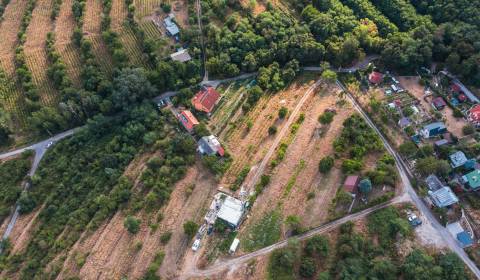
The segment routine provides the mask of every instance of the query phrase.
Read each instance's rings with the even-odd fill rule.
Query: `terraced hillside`
[[[65,63],[67,67],[67,72],[75,87],[80,87],[80,65],[81,63],[78,51],[78,49],[72,44],[71,39],[75,26],[75,22],[72,13],[72,0],[63,0],[60,9],[60,11],[57,17],[55,25],[56,45],[56,49],[59,53],[62,59]]]
[[[22,96],[21,92],[15,83],[15,65],[14,60],[15,52],[15,48],[17,41],[17,33],[19,30],[21,23],[21,18],[26,7],[26,1],[18,0],[12,0],[7,6],[3,16],[4,18],[0,25],[0,36],[1,40],[0,49],[0,67],[4,71],[10,82],[6,84],[2,83],[0,86],[1,101],[6,110],[13,113],[13,117],[16,122],[23,125],[26,123],[25,112],[21,104]]]
[[[143,57],[142,51],[140,47],[140,43],[138,39],[133,32],[128,26],[125,22],[127,18],[127,13],[128,13],[126,4],[124,0],[112,0],[112,8],[110,14],[112,20],[111,25],[111,29],[119,34],[119,38],[128,56],[129,61],[132,65],[141,66],[147,66]]]
[[[46,72],[49,63],[47,59],[46,44],[46,39],[47,33],[53,30],[53,22],[50,15],[51,15],[53,6],[53,0],[38,0],[35,8],[32,14],[32,18],[26,32],[26,37],[27,39],[24,46],[24,50],[28,67],[33,75],[33,81],[37,88],[43,105],[55,105],[59,99],[59,95],[58,93],[49,79]]]
[[[92,43],[94,53],[97,60],[103,71],[104,71],[108,74],[111,74],[113,69],[111,57],[106,46],[101,37],[101,25],[102,5],[101,0],[87,0],[86,4],[84,20],[83,29],[86,38],[88,38]]]

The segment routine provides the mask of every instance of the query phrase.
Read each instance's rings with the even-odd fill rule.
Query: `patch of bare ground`
[[[175,16],[175,18],[177,22],[184,29],[189,27],[188,6],[188,1],[184,0],[177,0],[179,1],[174,1],[172,4],[172,9]]]
[[[233,156],[233,161],[232,165],[223,178],[221,182],[221,186],[227,186],[233,183],[239,172],[247,165],[252,166],[261,160],[273,141],[276,135],[269,136],[268,129],[272,124],[276,126],[280,131],[286,120],[278,120],[278,112],[281,107],[286,107],[289,111],[293,109],[303,94],[313,82],[311,79],[306,81],[301,79],[294,83],[287,89],[272,95],[264,96],[247,115],[236,119],[233,124],[234,129],[221,134],[220,137],[222,141]],[[253,124],[249,130],[247,124],[249,120]]]
[[[63,0],[60,9],[60,11],[55,22],[55,26],[54,31],[55,31],[56,43],[55,48],[59,53],[62,59],[66,66],[67,73],[75,86],[78,87],[80,86],[80,71],[79,71],[81,63],[77,48],[72,44],[71,39],[72,35],[75,28],[75,21],[72,12],[72,8],[73,0]]]
[[[12,76],[15,72],[14,60],[15,52],[15,48],[18,40],[17,36],[21,23],[21,19],[26,7],[27,1],[19,0],[12,0],[7,6],[3,15],[3,19],[0,24],[0,36],[1,40],[0,47],[0,59],[2,67],[6,73]]]
[[[316,95],[311,98],[302,109],[305,115],[305,121],[300,127],[293,141],[287,150],[285,158],[273,171],[271,175],[271,182],[261,195],[257,199],[250,214],[251,216],[242,227],[241,232],[248,228],[249,221],[256,220],[276,206],[281,206],[284,216],[297,215],[301,217],[305,226],[314,226],[320,224],[327,219],[328,207],[329,203],[334,196],[341,179],[339,168],[332,169],[331,173],[322,176],[318,170],[318,163],[322,157],[333,154],[332,142],[341,131],[343,120],[347,118],[352,112],[351,108],[345,107],[336,108],[337,114],[329,127],[323,128],[324,132],[319,132],[321,126],[318,121],[318,116],[330,107],[334,107],[338,100],[337,90],[322,88]],[[314,191],[315,197],[307,202],[307,194]],[[300,164],[304,167],[299,169]]]

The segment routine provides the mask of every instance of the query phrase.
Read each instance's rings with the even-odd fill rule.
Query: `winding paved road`
[[[29,146],[12,151],[0,154],[0,159],[3,159],[20,154],[26,151],[31,150],[35,152],[34,158],[31,169],[28,173],[28,176],[32,177],[35,173],[41,160],[45,154],[48,144],[52,141],[52,145],[56,142],[60,140],[73,134],[81,128],[76,128],[61,133],[42,141]],[[9,223],[6,230],[2,236],[2,240],[3,240],[9,237],[18,218],[20,209],[18,204],[16,204],[14,212],[10,219]],[[24,183],[24,191],[28,190],[30,184],[28,181]],[[0,248],[0,253],[2,252],[2,248]]]

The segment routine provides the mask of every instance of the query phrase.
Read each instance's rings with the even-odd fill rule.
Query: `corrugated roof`
[[[239,200],[230,196],[227,196],[218,213],[217,217],[223,220],[236,227],[239,223],[243,214],[244,210],[242,202]]]
[[[436,206],[441,208],[449,206],[458,202],[458,198],[457,197],[449,187],[445,186],[435,191],[429,191],[429,195]]]
[[[170,55],[172,59],[173,60],[175,61],[186,62],[191,60],[191,57],[188,52],[187,49],[182,49],[178,51],[174,53],[173,53]]]
[[[464,165],[467,161],[468,160],[465,154],[461,151],[457,151],[449,156],[451,162],[451,166],[454,168],[456,168]]]

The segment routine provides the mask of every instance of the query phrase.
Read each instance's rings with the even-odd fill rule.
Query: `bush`
[[[357,160],[353,159],[346,159],[342,164],[342,171],[347,174],[351,174],[357,172],[359,172],[362,168],[363,164],[362,161]]]
[[[325,173],[324,174],[329,172],[333,166],[334,165],[334,161],[333,157],[329,156],[322,158],[319,163],[319,169],[321,173]]]
[[[462,131],[465,136],[466,135],[470,135],[474,133],[475,131],[475,129],[473,125],[469,124],[468,124],[466,125],[462,128]]]
[[[280,119],[284,119],[288,113],[288,109],[287,108],[282,106],[279,110],[279,111],[278,115]]]
[[[124,221],[124,227],[132,234],[137,234],[140,228],[140,220],[132,216],[127,216]]]
[[[332,122],[335,115],[335,113],[328,111],[325,112],[319,116],[318,121],[322,124],[327,125],[325,124],[330,124]]]
[[[191,239],[196,234],[199,227],[195,222],[189,220],[183,224],[184,232],[187,236],[187,237]]]
[[[277,133],[277,127],[273,125],[269,127],[268,130],[269,135],[272,135]]]
[[[313,277],[316,271],[316,267],[315,263],[313,259],[308,257],[304,257],[300,266],[299,272],[302,277],[309,278]]]
[[[317,235],[307,240],[305,247],[305,252],[306,252],[308,256],[315,257],[326,257],[328,256],[329,248],[329,244],[328,239],[322,236],[318,235]]]
[[[163,233],[160,238],[161,243],[164,245],[168,243],[171,238],[172,234],[173,233],[169,231],[164,233]]]

